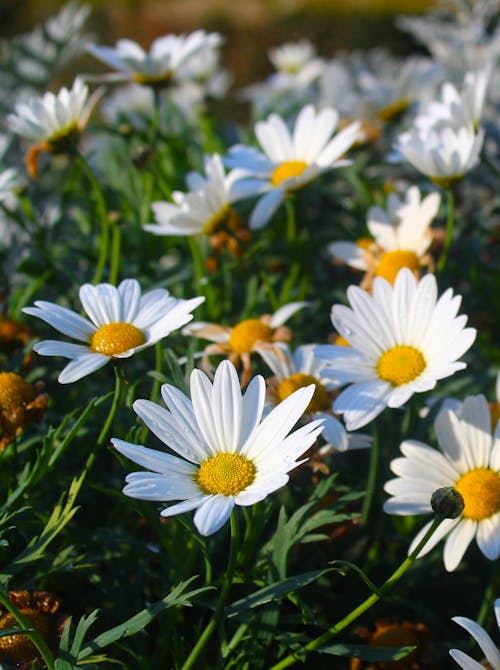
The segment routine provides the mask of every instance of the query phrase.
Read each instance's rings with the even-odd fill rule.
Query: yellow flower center
[[[240,354],[252,351],[255,344],[259,341],[272,342],[273,329],[269,326],[258,319],[246,319],[234,326],[231,331],[229,342],[229,349],[235,353]]]
[[[8,411],[27,404],[34,400],[35,396],[35,392],[32,386],[21,377],[14,373],[0,372],[0,411]]]
[[[399,272],[403,268],[408,268],[414,273],[418,273],[420,266],[419,259],[415,252],[404,250],[397,250],[383,254],[378,263],[375,273],[376,275],[384,278],[393,284]]]
[[[221,494],[226,496],[237,495],[251,485],[255,479],[256,472],[256,468],[253,462],[241,454],[229,453],[220,453],[203,461],[200,466],[198,471],[195,476],[195,481],[204,493],[214,495]]]
[[[202,233],[209,235],[212,235],[217,232],[226,225],[231,217],[232,209],[226,204],[220,211],[215,214],[210,218],[202,229]]]
[[[344,346],[349,347],[351,346],[349,342],[342,336],[341,335],[337,335],[334,340],[332,344],[339,346]]]
[[[92,336],[90,342],[90,348],[94,352],[110,356],[120,354],[141,345],[145,342],[145,337],[142,331],[130,323],[120,322],[113,322],[101,326]]]
[[[311,375],[300,373],[296,373],[285,379],[281,382],[277,390],[277,394],[280,401],[282,401],[288,397],[294,392],[299,389],[314,384],[315,390],[312,398],[305,411],[306,413],[331,409],[332,404],[328,393],[324,386],[314,377]]]
[[[367,251],[374,245],[374,241],[372,238],[366,237],[361,237],[363,238],[358,238],[355,242],[356,246],[366,251]]]
[[[377,368],[378,376],[383,380],[388,382],[393,386],[400,386],[416,379],[426,369],[426,362],[422,353],[414,347],[405,345],[398,345],[383,353],[378,361]]]
[[[411,103],[411,101],[406,99],[399,99],[383,107],[378,110],[377,115],[380,120],[384,122],[389,122],[393,120],[407,110]]]
[[[169,70],[165,72],[160,74],[152,75],[137,73],[132,74],[132,80],[137,83],[144,86],[149,86],[155,88],[162,88],[167,86],[171,83],[172,79],[172,71]]]
[[[271,177],[271,182],[273,186],[278,186],[285,180],[291,178],[300,176],[309,165],[303,161],[293,160],[291,161],[286,161],[277,166],[273,171]]]
[[[459,480],[455,483],[454,488],[462,495],[465,505],[463,515],[464,518],[476,521],[481,521],[492,516],[500,511],[500,475],[495,471],[485,467],[481,467],[472,470],[461,476]]]

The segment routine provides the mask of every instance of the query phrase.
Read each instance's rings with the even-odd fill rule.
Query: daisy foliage
[[[266,384],[261,376],[254,377],[242,396],[236,370],[230,362],[224,360],[217,369],[212,383],[202,371],[194,370],[190,377],[191,400],[172,385],[163,385],[161,391],[167,410],[147,400],[136,400],[133,408],[153,433],[175,452],[176,456],[129,443],[117,438],[112,439],[114,447],[129,459],[150,470],[127,475],[124,494],[139,499],[164,502],[181,500],[161,511],[162,516],[167,517],[196,509],[194,522],[201,535],[212,535],[227,521],[235,505],[246,506],[253,505],[287,483],[289,471],[301,463],[300,459],[321,431],[322,420],[311,422],[293,432],[293,427],[310,402],[315,389],[314,385],[298,389],[262,420]]]
[[[500,385],[499,323],[500,28],[497,0],[452,0],[413,21],[413,33],[428,49],[428,55],[394,55],[388,43],[361,50],[343,40],[367,34],[346,19],[321,2],[292,16],[292,3],[281,3],[279,17],[232,3],[240,20],[227,24],[226,3],[209,3],[184,33],[164,33],[160,21],[181,25],[164,3],[138,3],[129,40],[113,3],[97,3],[92,38],[81,31],[91,9],[76,0],[32,32],[11,39],[8,15],[0,48],[0,107],[4,113],[0,136],[0,541],[2,556],[0,599],[0,668],[123,667],[129,669],[283,670],[293,666],[341,670],[382,667],[428,668],[457,663],[467,670],[499,665],[492,617],[500,554]],[[468,646],[462,630],[449,620],[456,612],[478,617],[455,619],[472,637]],[[318,21],[319,34],[332,38],[316,42],[308,28]]]

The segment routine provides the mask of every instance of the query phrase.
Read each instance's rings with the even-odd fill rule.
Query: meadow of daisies
[[[275,670],[290,667],[350,669],[500,669],[500,380],[500,8],[498,0],[455,0],[437,5],[423,16],[399,16],[397,26],[419,45],[418,55],[397,58],[386,49],[319,54],[307,39],[277,45],[267,53],[274,72],[266,80],[237,88],[224,66],[224,35],[200,29],[186,35],[160,35],[148,46],[123,38],[112,46],[87,33],[88,6],[72,2],[34,31],[5,40],[0,47],[0,301],[0,668],[77,668]]]

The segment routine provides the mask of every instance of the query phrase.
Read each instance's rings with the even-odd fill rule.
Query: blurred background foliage
[[[197,28],[221,32],[225,37],[224,64],[232,72],[235,86],[256,81],[267,75],[272,69],[266,54],[268,48],[296,39],[310,38],[321,56],[330,57],[341,49],[368,49],[383,44],[395,53],[405,55],[418,49],[410,36],[398,30],[394,23],[395,16],[399,14],[423,12],[435,3],[430,0],[236,0],[118,0],[91,0],[87,3],[93,8],[89,28],[98,43],[111,45],[119,38],[128,37],[148,47],[154,38],[167,33],[189,32]],[[0,0],[0,36],[7,37],[30,29],[56,12],[65,3],[61,0]],[[88,70],[99,68],[94,59],[88,58]]]

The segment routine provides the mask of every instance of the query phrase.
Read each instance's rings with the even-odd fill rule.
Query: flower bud
[[[431,502],[431,507],[437,515],[443,518],[453,519],[459,517],[462,513],[464,509],[464,501],[461,493],[451,486],[440,488],[432,493]]]

